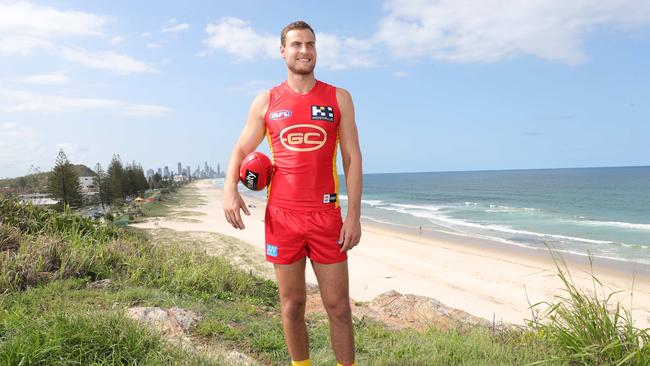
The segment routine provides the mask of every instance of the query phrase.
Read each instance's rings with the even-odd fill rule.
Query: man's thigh
[[[313,262],[312,263],[318,282],[322,298],[325,305],[338,303],[340,301],[344,301],[349,302],[349,286],[348,261],[346,260],[341,262],[330,264],[325,264]]]
[[[290,299],[296,301],[306,298],[305,271],[306,259],[305,257],[291,264],[274,264],[275,274],[279,289],[279,292],[281,300]]]

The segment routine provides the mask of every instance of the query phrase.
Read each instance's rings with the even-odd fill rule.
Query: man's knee
[[[306,299],[301,297],[289,297],[282,300],[282,314],[284,319],[295,320],[299,320],[304,318]]]
[[[344,299],[337,299],[329,301],[324,301],[324,306],[329,316],[330,317],[339,320],[347,320],[351,318],[351,309],[350,304],[348,298]]]

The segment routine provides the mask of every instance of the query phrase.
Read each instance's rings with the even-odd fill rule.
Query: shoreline
[[[428,230],[419,235],[418,229],[385,224],[379,225],[362,218],[362,241],[349,254],[350,296],[357,301],[368,301],[390,290],[434,298],[447,306],[465,311],[481,318],[522,325],[532,316],[529,304],[553,300],[564,292],[551,256],[532,249],[487,240]],[[245,202],[250,206],[251,216],[244,216],[245,230],[234,229],[224,219],[221,204],[221,190],[207,179],[193,183],[206,203],[192,210],[203,213],[195,223],[179,222],[164,217],[159,220],[159,226],[181,231],[200,231],[215,232],[232,236],[249,244],[252,250],[251,254],[264,261],[264,219],[265,202],[242,192]],[[611,298],[621,302],[624,307],[630,309],[629,291],[632,287],[632,270],[600,260],[594,260],[594,275],[607,286],[606,292],[623,291]],[[649,327],[650,315],[647,307],[650,302],[650,272],[645,268],[634,277],[633,314],[637,327]],[[594,288],[587,257],[561,253],[561,257],[570,270],[571,277],[578,287],[587,291]],[[306,270],[306,282],[315,284],[316,280],[312,270]],[[155,228],[152,222],[134,225],[145,228]]]
[[[506,243],[500,241],[468,235],[439,231],[432,229],[423,229],[420,235],[418,227],[405,225],[384,223],[378,223],[371,219],[362,219],[362,225],[373,231],[380,232],[385,229],[381,226],[389,226],[388,234],[397,234],[416,242],[426,244],[427,240],[442,241],[448,242],[458,246],[485,250],[504,251],[512,255],[552,262],[549,249],[538,249]],[[650,281],[650,265],[629,261],[598,257],[591,257],[593,266],[598,271],[610,272],[617,275],[630,276],[636,275],[646,281]],[[581,266],[583,270],[589,267],[589,256],[555,250],[556,256],[573,266]]]

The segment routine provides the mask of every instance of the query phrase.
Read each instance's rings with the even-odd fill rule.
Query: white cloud
[[[208,49],[198,54],[202,56],[216,50],[221,50],[235,57],[238,61],[262,58],[275,59],[280,57],[280,45],[279,36],[256,31],[247,21],[233,17],[226,17],[215,23],[209,23],[205,30],[209,37],[203,41]],[[353,67],[371,67],[376,63],[372,54],[372,45],[370,41],[351,37],[340,37],[336,35],[325,33],[317,33],[318,64],[324,67],[332,69],[343,69]]]
[[[65,143],[57,143],[55,146],[58,153],[59,150],[63,150],[66,154],[69,160],[70,160],[72,155],[76,154],[80,149],[79,150],[79,145],[72,143],[67,143],[63,142]]]
[[[141,39],[142,38],[146,38],[151,36],[151,33],[149,32],[144,32],[140,34]]]
[[[92,110],[104,110],[111,111],[132,116],[151,117],[160,117],[172,112],[170,108],[158,105],[146,104],[134,104],[115,99],[86,98],[39,94],[28,92],[4,89],[0,89],[0,111],[11,113],[28,112],[33,112],[49,114],[58,114],[89,111]]]
[[[31,54],[35,51],[41,49],[47,49],[45,50],[53,49],[53,45],[51,42],[38,38],[30,36],[12,35],[6,35],[0,34],[0,56],[25,56]]]
[[[90,36],[106,38],[103,28],[108,21],[107,18],[84,12],[59,10],[44,6],[34,5],[28,2],[4,2],[0,0],[0,56],[26,56],[38,51],[44,51],[62,58],[67,61],[79,63],[88,67],[107,70],[125,74],[140,72],[150,72],[155,71],[152,67],[127,55],[117,53],[110,51],[94,53],[77,48],[71,48],[62,42],[69,43],[72,37],[86,37]],[[118,44],[124,40],[123,35],[107,39],[110,44]]]
[[[393,76],[397,78],[402,78],[410,76],[411,75],[407,72],[401,71],[397,71],[393,73]]]
[[[123,43],[126,39],[128,37],[122,36],[116,36],[111,38],[110,38],[108,42],[112,45],[117,45]]]
[[[12,2],[0,2],[0,35],[11,34],[19,34],[25,36],[35,36],[49,39],[58,37],[71,36],[78,36],[101,35],[103,26],[107,23],[107,19],[96,15],[77,11],[61,11],[49,7],[34,5],[28,2]]]
[[[94,53],[81,49],[75,49],[64,47],[59,49],[59,53],[65,60],[78,63],[88,67],[113,71],[122,74],[156,72],[154,68],[125,54],[121,54],[111,51],[98,52]]]
[[[19,125],[15,123],[4,122],[0,124],[0,177],[15,176],[26,174],[30,165],[46,162],[48,158],[46,149],[42,141],[42,133],[36,129],[30,126]]]
[[[376,62],[373,54],[373,44],[368,40],[350,37],[340,37],[336,35],[318,32],[316,37],[317,49],[318,53],[317,60],[318,64],[331,69],[364,68],[376,66]]]
[[[389,0],[383,5],[388,14],[382,19],[376,36],[378,41],[385,43],[395,56],[405,58],[427,57],[432,59],[456,62],[492,62],[523,55],[531,55],[545,59],[567,63],[580,63],[586,58],[582,44],[587,36],[596,29],[606,27],[625,29],[650,25],[650,2],[634,0],[531,0],[526,1],[514,0]]]
[[[148,43],[146,47],[149,49],[153,49],[160,48],[161,46],[160,44],[152,42],[151,42],[149,43]]]
[[[144,104],[137,104],[135,105],[129,105],[124,108],[127,114],[133,116],[158,117],[164,116],[172,111],[170,108],[158,105]]]
[[[279,84],[279,82],[275,82],[267,80],[252,80],[236,85],[229,88],[231,91],[245,94],[255,96],[259,94],[263,91],[268,90],[273,86]]]
[[[190,27],[188,23],[182,23],[176,24],[176,19],[171,19],[173,20],[168,21],[168,25],[164,27],[161,31],[164,33],[176,33],[181,31],[186,30]]]
[[[206,26],[205,30],[209,37],[202,42],[207,46],[208,51],[220,49],[234,56],[239,60],[251,60],[259,57],[274,58],[279,58],[279,37],[266,33],[259,33],[251,27],[249,23],[241,19],[233,17],[227,17],[222,19],[216,24],[210,23]]]
[[[17,82],[29,84],[47,85],[56,84],[63,84],[68,82],[68,78],[65,72],[52,72],[54,73],[44,74],[32,75],[16,79]]]

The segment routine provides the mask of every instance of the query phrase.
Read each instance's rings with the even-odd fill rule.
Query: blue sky
[[[318,53],[317,78],[350,90],[355,101],[365,172],[428,171],[650,165],[650,2],[625,0],[455,1],[275,2],[50,1],[30,2],[0,0],[0,178],[27,174],[32,165],[45,170],[52,168],[58,149],[63,148],[74,163],[107,165],[113,153],[119,153],[125,162],[138,161],[146,168],[207,163],[224,167],[256,93],[284,81],[287,72],[279,55],[279,30],[292,20],[305,19],[316,29]],[[260,149],[268,152],[265,141]]]

